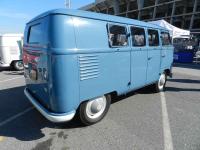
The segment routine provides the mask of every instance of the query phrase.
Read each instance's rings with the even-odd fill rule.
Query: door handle
[[[163,54],[162,57],[165,57],[167,55]]]
[[[152,58],[153,57],[148,57],[148,60],[151,60]]]

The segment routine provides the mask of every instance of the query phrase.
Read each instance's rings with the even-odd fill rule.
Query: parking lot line
[[[167,108],[165,95],[164,92],[162,92],[160,93],[161,99],[162,114],[163,126],[164,142],[164,150],[173,150],[173,144],[172,139],[170,126],[168,114]]]
[[[0,142],[4,141],[4,137],[2,136],[0,136]]]
[[[13,78],[5,80],[0,81],[0,83],[6,82],[17,79],[22,78],[24,77],[16,77],[14,78]]]
[[[19,113],[9,118],[2,122],[0,122],[0,127],[10,122],[23,115],[34,109],[33,105],[32,107],[30,107]]]

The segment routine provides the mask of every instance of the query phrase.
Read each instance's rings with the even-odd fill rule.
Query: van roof
[[[136,20],[123,17],[116,16],[112,15],[103,14],[101,13],[97,13],[86,11],[81,10],[67,9],[55,9],[43,13],[37,16],[28,22],[27,24],[32,22],[41,18],[49,15],[60,14],[74,16],[80,17],[89,18],[100,20],[108,21],[113,22],[125,24],[133,24],[141,26],[156,28],[166,30],[168,30],[162,27],[160,27],[160,26],[145,22]]]

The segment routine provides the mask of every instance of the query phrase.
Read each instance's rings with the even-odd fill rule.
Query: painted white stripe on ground
[[[0,81],[0,83],[6,82],[17,79],[24,78],[22,77],[16,77],[14,78],[13,78],[5,80]]]
[[[200,70],[198,69],[185,68],[177,67],[173,67],[173,73],[184,74],[185,75],[199,77],[200,73]]]
[[[164,92],[161,92],[160,94],[161,98],[162,112],[163,126],[164,142],[164,150],[173,150],[173,143],[171,133],[170,125],[169,121],[167,108],[165,95]]]
[[[25,114],[34,109],[34,107],[30,107],[28,108],[22,112],[19,113],[9,118],[2,122],[0,122],[0,127],[18,118],[19,117],[20,117]]]

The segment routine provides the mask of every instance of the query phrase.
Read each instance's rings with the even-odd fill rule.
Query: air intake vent
[[[83,56],[79,56],[80,73],[80,80],[84,80],[88,79],[97,78],[99,74],[99,60],[97,55],[81,55]]]

